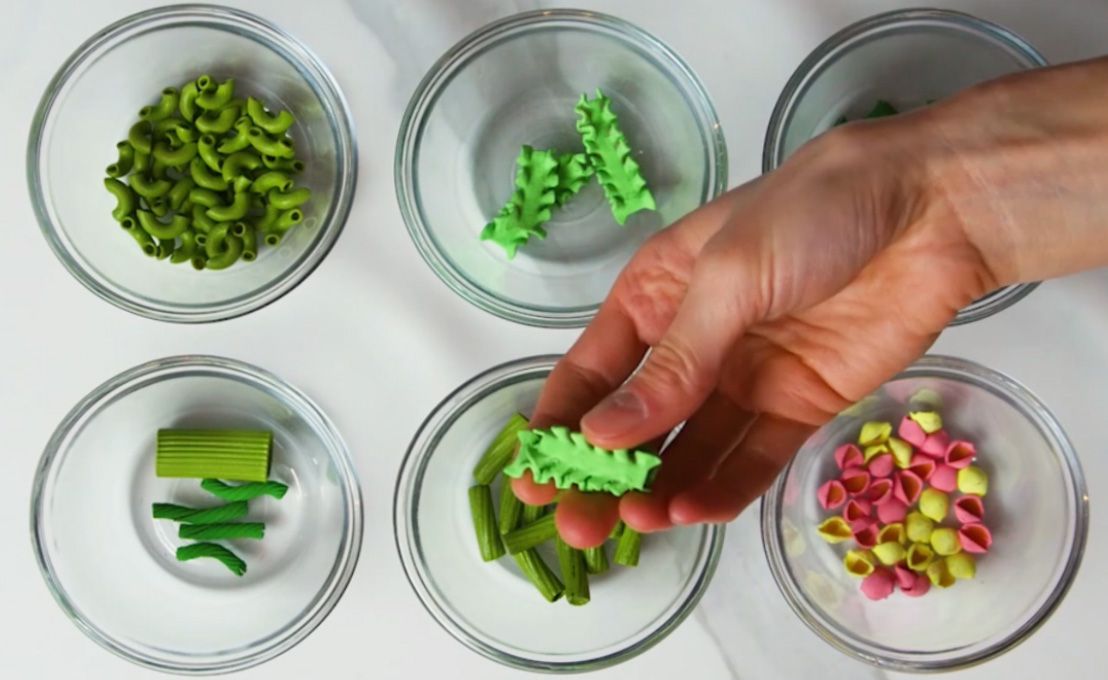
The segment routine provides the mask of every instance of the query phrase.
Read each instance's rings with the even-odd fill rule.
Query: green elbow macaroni
[[[216,87],[207,89],[199,93],[195,101],[197,106],[206,111],[217,111],[223,108],[230,103],[233,97],[235,84],[233,78],[229,78]]]
[[[246,102],[247,115],[253,120],[255,125],[272,135],[282,135],[291,127],[295,120],[288,111],[282,111],[275,115],[269,114],[262,103],[253,97],[249,97]]]
[[[250,203],[250,195],[244,192],[235,195],[234,199],[230,205],[219,205],[212,207],[207,210],[207,217],[218,222],[226,222],[239,220],[246,216]]]
[[[143,107],[139,113],[141,119],[154,123],[161,121],[172,115],[178,107],[178,91],[173,87],[163,89],[161,98],[156,105]]]
[[[136,202],[134,194],[130,187],[117,179],[111,178],[105,178],[104,183],[105,187],[115,198],[117,202],[116,208],[112,212],[112,216],[116,221],[121,222],[125,218],[132,214],[136,206]]]
[[[188,227],[190,223],[188,218],[180,214],[174,215],[169,223],[161,223],[153,213],[140,209],[137,213],[140,226],[148,234],[162,241],[174,239],[181,235]]]

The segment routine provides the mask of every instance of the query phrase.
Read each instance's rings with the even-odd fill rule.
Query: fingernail
[[[617,437],[638,426],[646,417],[646,406],[637,395],[629,390],[620,389],[602,401],[583,419],[583,425],[592,433],[606,438],[611,437]]]

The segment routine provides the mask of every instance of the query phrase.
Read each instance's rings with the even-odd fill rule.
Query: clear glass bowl
[[[100,297],[130,312],[163,321],[196,322],[221,320],[248,313],[278,299],[307,277],[329,252],[344,226],[354,193],[357,167],[352,118],[336,81],[319,59],[293,37],[251,13],[212,5],[174,5],[142,12],[120,20],[95,34],[66,61],[48,85],[35,114],[28,146],[27,169],[31,198],[44,236],[65,267],[84,285]],[[238,92],[259,97],[272,106],[289,110],[298,121],[290,131],[306,169],[297,181],[312,190],[313,198],[305,207],[306,218],[276,249],[261,245],[257,260],[220,271],[194,271],[187,263],[176,265],[146,257],[110,216],[115,201],[103,188],[104,167],[116,160],[115,143],[125,138],[141,107],[153,102],[166,85],[177,86],[202,73],[235,78]]]
[[[134,663],[162,671],[202,674],[240,670],[263,662],[293,647],[319,625],[339,600],[355,568],[362,538],[362,505],[359,487],[344,443],[329,420],[306,396],[267,372],[233,360],[204,356],[183,356],[153,361],[126,371],[95,389],[65,417],[48,443],[34,481],[31,522],[33,546],[44,579],[61,608],[82,631],[101,646]],[[266,428],[275,434],[271,477],[290,485],[281,501],[266,497],[250,501],[250,520],[268,524],[264,541],[233,541],[232,549],[247,562],[248,572],[240,579],[212,560],[177,563],[175,523],[151,518],[151,503],[166,502],[197,506],[218,505],[216,499],[199,488],[199,480],[156,478],[154,471],[155,434],[162,427]]]
[[[721,193],[726,186],[727,164],[723,135],[711,102],[695,74],[673,51],[649,34],[621,20],[593,12],[552,10],[520,14],[488,25],[461,41],[436,63],[414,93],[402,123],[397,146],[395,169],[398,200],[409,231],[422,257],[452,290],[478,307],[509,320],[543,327],[577,327],[586,325],[623,267],[647,237]],[[623,228],[615,223],[599,185],[593,180],[565,207],[555,211],[545,241],[534,239],[510,261],[499,246],[478,239],[484,225],[501,209],[514,187],[515,161],[522,145],[576,152],[582,150],[573,109],[582,93],[592,95],[600,87],[610,98],[658,205],[658,211],[636,213]]]
[[[879,99],[889,101],[903,111],[923,106],[930,101],[940,100],[973,85],[1011,73],[1047,65],[1045,59],[1026,40],[1003,27],[966,14],[937,9],[911,9],[880,14],[855,23],[826,40],[804,60],[783,89],[770,121],[763,152],[763,172],[771,172],[807,141],[829,129],[842,115],[852,120],[864,117]],[[1000,289],[977,300],[959,312],[952,325],[981,320],[1010,306],[1029,294],[1037,284],[1021,284]]]
[[[1080,463],[1062,428],[1043,404],[1022,385],[999,373],[962,359],[929,355],[819,430],[800,450],[765,497],[762,506],[763,540],[770,568],[789,605],[812,630],[841,651],[876,666],[905,671],[942,671],[973,665],[1006,652],[1032,634],[1059,605],[1075,576],[1084,551],[1088,528],[1088,497]],[[911,404],[933,405],[939,400],[946,427],[978,444],[979,464],[990,473],[986,522],[995,536],[991,550],[980,561],[976,579],[914,599],[897,595],[882,601],[869,601],[858,590],[858,581],[845,573],[838,551],[821,540],[815,528],[826,514],[816,502],[816,488],[834,475],[833,448],[855,436],[862,422],[873,420],[899,421]]]
[[[530,413],[557,357],[535,357],[501,365],[469,381],[445,399],[428,417],[413,440],[401,467],[395,496],[394,519],[397,545],[408,580],[427,610],[458,641],[490,659],[521,669],[560,672],[592,670],[620,663],[658,643],[690,614],[710,581],[721,550],[724,532],[721,526],[690,527],[644,537],[642,558],[638,568],[613,567],[607,574],[590,577],[591,603],[575,608],[562,601],[546,603],[508,557],[485,564],[477,553],[466,491],[472,484],[472,468],[489,442],[514,412]],[[548,563],[557,571],[556,561],[547,556]]]

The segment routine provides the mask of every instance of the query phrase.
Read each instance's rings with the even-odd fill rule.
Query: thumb
[[[653,347],[642,365],[629,381],[602,401],[582,419],[582,427],[590,442],[609,448],[629,448],[668,432],[685,420],[701,406],[716,386],[720,371],[732,348],[748,327],[759,319],[763,306],[758,297],[760,289],[757,265],[733,249],[720,251],[709,247],[703,251],[695,267],[685,296],[670,326],[661,340]]]

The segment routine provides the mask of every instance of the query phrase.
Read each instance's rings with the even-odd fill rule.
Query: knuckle
[[[665,398],[673,394],[688,395],[701,393],[706,388],[703,368],[692,349],[678,339],[668,338],[653,348],[639,375],[641,382],[657,396]]]

